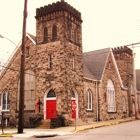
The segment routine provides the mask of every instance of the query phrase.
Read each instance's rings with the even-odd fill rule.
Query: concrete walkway
[[[17,129],[14,128],[10,129],[6,128],[4,129],[4,133],[3,135],[1,131],[0,137],[25,137],[23,138],[28,137],[48,137],[60,135],[64,135],[71,134],[86,130],[91,129],[93,129],[101,127],[113,125],[126,122],[133,121],[136,119],[134,117],[132,118],[129,117],[129,118],[113,120],[106,121],[94,122],[87,123],[86,125],[78,126],[74,127],[76,126],[61,127],[53,129],[24,129],[24,133],[22,134],[17,134]]]

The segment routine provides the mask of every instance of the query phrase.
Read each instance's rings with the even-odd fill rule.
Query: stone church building
[[[101,121],[121,118],[130,116],[135,113],[135,109],[133,71],[133,51],[126,47],[109,48],[83,53],[82,38],[82,24],[81,13],[63,0],[62,0],[55,3],[36,9],[36,36],[27,33],[26,41],[25,80],[24,106],[25,114],[29,114],[30,117],[35,117],[39,114],[42,115],[42,120],[49,120],[65,114],[71,119],[77,118],[85,122],[92,121]],[[20,66],[22,51],[21,50],[21,44],[18,45],[8,63],[3,68],[0,74],[0,105],[4,116],[5,124],[10,124],[11,117],[18,119],[19,105]],[[75,110],[72,106],[75,102],[77,106]]]

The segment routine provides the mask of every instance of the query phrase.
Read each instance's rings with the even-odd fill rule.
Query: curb
[[[126,120],[115,122],[110,123],[101,125],[94,126],[80,129],[74,131],[74,133],[76,133],[87,130],[92,129],[99,128],[105,126],[109,126],[118,124],[126,122],[134,121],[135,119],[131,120]]]
[[[0,137],[12,137],[12,135],[10,134],[0,134]]]

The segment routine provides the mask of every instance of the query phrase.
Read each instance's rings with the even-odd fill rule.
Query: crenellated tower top
[[[62,1],[59,1],[55,3],[50,4],[46,6],[42,7],[36,9],[36,14],[35,18],[37,19],[46,15],[49,14],[60,11],[64,11],[70,14],[77,19],[77,20],[82,21],[81,17],[81,13],[66,2],[64,0],[60,0]]]
[[[122,46],[120,47],[116,47],[112,49],[112,50],[114,54],[123,53],[130,54],[128,55],[133,56],[133,52],[132,49],[131,49],[126,46]]]

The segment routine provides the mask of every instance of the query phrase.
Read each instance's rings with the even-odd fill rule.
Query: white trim
[[[109,79],[107,83],[107,107],[108,105],[107,111],[110,112],[116,112],[116,103],[115,92],[114,85],[111,79]]]
[[[32,39],[28,33],[26,35],[33,43],[34,44],[36,45],[36,42]]]
[[[115,69],[117,73],[118,78],[122,89],[127,90],[129,89],[127,87],[126,89],[123,85],[122,81],[118,68],[113,54],[112,49],[110,49],[110,53],[115,67]]]

